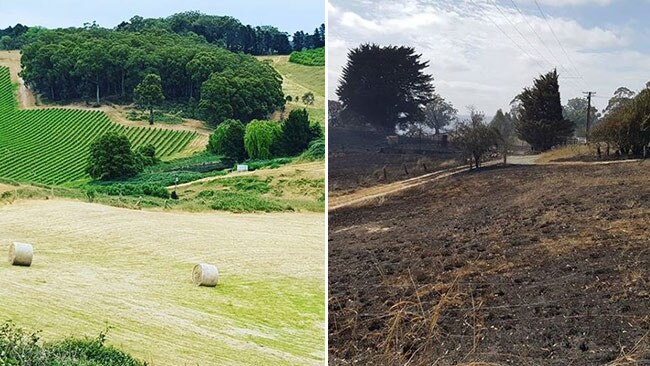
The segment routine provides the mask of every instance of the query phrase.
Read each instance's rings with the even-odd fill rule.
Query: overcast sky
[[[371,0],[328,0],[328,92],[330,98],[336,99],[335,90],[349,49],[368,42],[384,45],[406,45],[414,47],[431,64],[427,71],[433,75],[436,91],[454,104],[461,114],[466,114],[466,105],[474,105],[491,117],[499,107],[509,111],[509,103],[524,87],[532,84],[533,78],[556,67],[561,76],[560,89],[564,104],[568,98],[580,96],[587,90],[598,92],[594,102],[600,111],[605,107],[608,99],[619,86],[626,86],[634,90],[641,90],[650,79],[650,22],[646,19],[650,11],[650,0],[537,0],[542,12],[538,8],[534,0]]]
[[[82,26],[84,22],[96,21],[101,26],[111,28],[135,15],[146,17],[165,17],[182,11],[197,10],[212,15],[229,15],[239,19],[245,24],[258,25],[273,25],[286,32],[292,33],[298,30],[311,32],[325,21],[325,6],[323,0],[183,0],[135,0],[131,1],[119,0],[25,0],[18,1],[0,0],[0,29],[20,23],[31,26],[36,25],[50,28],[76,26]]]

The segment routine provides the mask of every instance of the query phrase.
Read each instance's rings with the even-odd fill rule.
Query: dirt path
[[[391,183],[360,189],[352,193],[344,195],[329,198],[328,203],[329,211],[333,211],[345,207],[358,205],[363,203],[408,189],[419,186],[426,183],[451,176],[468,170],[467,166],[462,166],[438,171],[408,179]],[[484,163],[483,166],[491,166],[499,163],[497,161]]]
[[[642,159],[611,160],[613,161],[595,161],[591,162],[575,161],[553,162],[538,162],[539,155],[516,155],[508,157],[508,163],[515,165],[558,165],[562,166],[575,165],[604,165],[624,163],[629,163],[638,162]]]
[[[451,168],[392,183],[360,189],[352,193],[334,197],[329,197],[328,203],[329,211],[333,211],[345,207],[353,206],[365,203],[374,199],[380,199],[383,197],[433,181],[449,177],[467,170],[466,166]],[[586,162],[563,162],[537,163],[538,155],[517,155],[508,157],[508,164],[517,165],[548,165],[567,166],[574,165],[578,166],[591,165],[605,165],[621,163],[628,163],[639,162],[639,159],[635,159],[612,161]],[[501,161],[492,161],[483,164],[484,167],[496,165]]]
[[[35,246],[34,264],[30,267],[11,267],[5,259],[0,264],[0,321],[10,320],[30,330],[43,330],[43,339],[56,340],[73,335],[95,337],[109,325],[108,341],[152,365],[243,365],[262,364],[295,365],[321,365],[324,361],[324,220],[322,214],[236,214],[220,213],[198,214],[138,211],[64,200],[24,201],[0,207],[0,250],[13,241],[25,241]],[[215,263],[221,272],[219,286],[215,288],[199,288],[190,283],[192,266],[200,262]]]
[[[20,51],[0,51],[0,64],[9,68],[12,83],[19,83],[18,92],[18,99],[19,107],[23,109],[36,107],[36,98],[32,92],[25,84],[23,80],[18,76],[22,68],[20,59],[21,55]]]

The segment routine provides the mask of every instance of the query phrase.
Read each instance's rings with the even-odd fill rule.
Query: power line
[[[519,30],[516,26],[508,17],[503,11],[497,4],[495,0],[491,0],[496,9],[500,12],[503,17],[508,21],[517,32],[529,45],[532,48],[548,63],[553,67],[553,63],[548,60]]]
[[[523,13],[515,2],[514,0],[511,0],[511,2],[515,8],[522,17],[527,24],[528,26],[535,35],[540,42],[546,49],[551,55],[559,65],[561,65],[563,69],[567,72],[569,72],[569,71],[559,60],[548,46],[541,36],[539,34],[534,28],[528,19]]]
[[[499,26],[494,19],[487,14],[485,13],[484,15],[504,34],[507,38],[525,54],[530,58],[534,60],[541,69],[542,69],[546,68],[541,64],[537,58],[531,55],[522,47]],[[474,5],[475,6],[480,8],[480,7],[474,0],[470,0]]]
[[[525,54],[530,58],[534,60],[543,71],[545,68],[536,57],[533,56],[509,35],[505,31],[489,14],[484,12],[483,14],[508,38],[511,42]],[[497,4],[492,0],[494,5],[527,43],[548,63],[552,67],[556,66],[546,58],[543,55],[519,30],[508,18],[503,11],[499,8]],[[573,82],[572,85],[576,90],[580,90],[580,86]],[[481,8],[474,0],[470,0],[475,7]],[[566,69],[558,60],[558,62],[562,68]]]
[[[542,9],[537,0],[534,0],[535,3],[537,7],[555,39],[565,55],[570,64],[574,69],[577,75],[581,77],[583,83],[588,87],[587,83],[586,82],[573,62],[570,57],[566,50],[557,36],[546,16]]]

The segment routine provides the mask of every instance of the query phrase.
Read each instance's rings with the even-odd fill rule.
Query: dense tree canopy
[[[647,157],[648,153],[648,146],[650,143],[650,89],[645,89],[637,95],[627,93],[623,100],[617,90],[613,99],[618,99],[615,106],[609,109],[600,122],[594,129],[592,133],[593,140],[597,142],[603,142],[615,148],[620,155],[634,155]]]
[[[123,32],[142,32],[148,30],[164,30],[183,35],[192,34],[203,37],[206,41],[234,52],[241,52],[256,55],[264,55],[279,54],[286,55],[294,51],[324,47],[325,33],[324,23],[311,34],[300,31],[296,32],[291,43],[289,39],[289,35],[271,26],[257,26],[245,25],[235,18],[228,16],[218,16],[208,15],[195,11],[190,11],[172,15],[166,18],[152,18],[146,19],[136,15],[127,22],[122,22],[116,29]]]
[[[0,50],[12,50],[21,48],[26,39],[26,34],[30,28],[21,24],[17,24],[16,26],[12,27],[11,26],[5,29],[0,29]]]
[[[458,111],[452,105],[439,95],[436,94],[432,100],[426,105],[424,110],[425,116],[423,123],[428,127],[434,130],[435,134],[439,134],[440,130],[449,125],[452,121],[456,120]]]
[[[225,121],[218,126],[215,131],[210,137],[208,146],[208,150],[216,154],[222,155],[230,159],[237,161],[243,161],[246,157],[246,151],[244,145],[245,126],[240,121],[231,119]]]
[[[110,180],[131,177],[136,175],[141,172],[144,166],[143,161],[138,153],[132,151],[130,142],[126,136],[116,133],[111,132],[104,135],[92,143],[90,147],[90,156],[86,170],[89,175],[94,179],[99,180]]]
[[[150,124],[154,125],[154,113],[153,111],[154,107],[160,105],[164,100],[164,95],[162,89],[160,76],[153,74],[148,74],[141,83],[136,86],[134,93],[136,104],[150,111]]]
[[[527,142],[536,150],[545,151],[560,143],[566,138],[572,135],[574,127],[572,122],[564,118],[560,96],[557,71],[555,70],[534,80],[534,86],[523,90],[515,99],[520,103],[518,110],[517,122],[515,127],[519,138]]]
[[[198,109],[194,117],[219,122],[226,118],[235,118],[247,122],[254,118],[262,118],[283,106],[282,78],[270,65],[263,63],[248,55],[234,53],[207,43],[195,35],[181,36],[170,32],[154,29],[141,32],[120,32],[94,27],[38,31],[22,49],[23,77],[34,89],[50,100],[64,100],[93,97],[97,100],[111,96],[129,102],[133,100],[133,89],[149,74],[154,73],[160,76],[163,92],[167,101],[174,103],[189,103],[195,107],[201,104],[207,108]],[[237,80],[227,80],[227,85],[235,82],[237,86],[247,89],[227,98],[230,105],[215,99],[223,99],[223,95],[210,93],[204,98],[201,94],[203,83],[209,79],[214,80],[229,79],[234,74]],[[219,115],[213,116],[215,103],[220,106]],[[205,88],[210,91],[215,90],[212,86]]]
[[[586,126],[588,102],[586,98],[573,98],[567,101],[569,102],[563,108],[563,113],[564,117],[574,123],[575,127],[575,135],[581,137],[586,137]],[[590,126],[592,127],[596,125],[601,115],[595,107],[591,105],[590,114]]]
[[[253,120],[246,126],[244,138],[244,143],[245,149],[249,157],[253,159],[268,159],[275,155],[280,148],[282,136],[282,129],[279,123],[272,121]]]
[[[336,91],[343,108],[343,113],[350,113],[358,116],[366,122],[379,128],[388,134],[393,133],[396,125],[404,126],[410,123],[424,120],[423,107],[433,99],[432,76],[425,74],[424,69],[428,66],[427,62],[420,62],[421,55],[416,54],[414,48],[391,46],[381,47],[374,44],[363,44],[349,52],[347,64],[343,69],[341,82]]]

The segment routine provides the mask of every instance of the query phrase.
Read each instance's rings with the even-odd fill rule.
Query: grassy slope
[[[57,200],[43,201],[24,201],[0,207],[0,242],[2,246],[16,239],[32,243],[36,246],[33,267],[12,267],[5,260],[0,265],[0,321],[11,320],[28,329],[42,329],[45,339],[56,340],[70,335],[94,337],[109,325],[109,343],[153,365],[269,365],[322,364],[324,360],[324,311],[323,214],[218,215],[135,211],[92,204]],[[220,285],[214,289],[192,286],[190,275],[193,265],[199,262],[214,263],[220,268]]]
[[[298,96],[302,97],[306,92],[311,91],[315,97],[314,105],[307,107],[307,108],[313,120],[317,121],[324,126],[325,115],[324,111],[326,102],[325,95],[325,67],[319,66],[306,66],[288,62],[290,56],[259,56],[258,60],[271,60],[273,67],[284,77],[283,88],[285,95],[290,95],[294,98]],[[296,101],[287,103],[287,111],[299,108],[305,108],[305,104]]]

